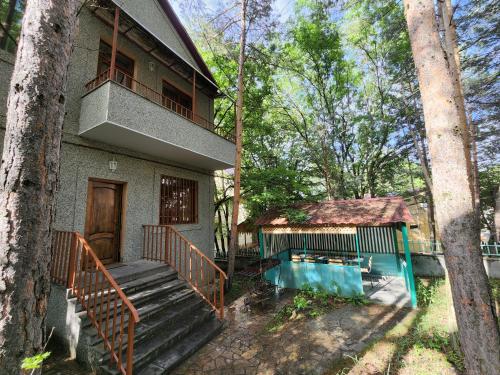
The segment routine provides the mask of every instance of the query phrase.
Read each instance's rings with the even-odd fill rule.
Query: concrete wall
[[[413,254],[412,255],[413,271],[415,276],[428,277],[445,277],[445,263],[443,255],[414,254]],[[483,262],[488,276],[492,278],[500,278],[500,257],[483,257]]]
[[[149,161],[92,149],[67,144],[63,144],[60,187],[57,197],[56,217],[55,228],[63,230],[74,230],[83,233],[85,224],[88,181],[90,177],[118,181],[126,183],[125,199],[124,236],[122,240],[122,261],[130,261],[140,259],[142,252],[142,224],[159,224],[160,179],[162,175],[174,176],[198,181],[198,201],[199,223],[175,226],[202,251],[212,258],[213,238],[213,176]],[[113,158],[119,163],[116,171],[112,172],[109,168],[109,161]]]
[[[82,136],[105,141],[111,144],[119,145],[161,157],[168,157],[175,161],[208,169],[222,169],[231,167],[234,162],[234,144],[219,136],[138,95],[130,90],[114,82],[107,82],[83,97],[82,102],[80,121],[80,132]]]

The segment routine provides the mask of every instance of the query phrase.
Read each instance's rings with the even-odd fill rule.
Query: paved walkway
[[[272,310],[267,312],[243,311],[243,298],[239,298],[229,308],[227,314],[227,325],[222,333],[190,358],[173,373],[177,375],[191,374],[196,375],[267,374],[321,374],[332,367],[333,362],[347,355],[353,356],[360,352],[373,340],[382,337],[385,331],[398,322],[407,314],[408,310],[395,307],[378,305],[360,306],[347,305],[313,320],[306,319],[287,323],[279,333],[268,333],[265,328],[272,317]],[[276,311],[286,302],[286,298],[276,304],[273,309]]]

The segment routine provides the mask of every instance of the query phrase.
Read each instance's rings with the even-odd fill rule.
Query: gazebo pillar
[[[408,279],[409,279],[410,292],[412,307],[416,308],[417,304],[415,284],[412,265],[411,255],[409,245],[408,236],[408,232],[406,223],[402,223],[401,228],[402,232],[403,244],[405,255],[406,262],[407,266]]]

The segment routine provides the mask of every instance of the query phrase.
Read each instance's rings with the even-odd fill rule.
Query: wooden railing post
[[[127,349],[127,359],[126,357],[127,365],[127,375],[132,375],[133,371],[133,361],[134,341],[135,327],[135,323],[132,316],[132,312],[129,312],[128,338]]]
[[[71,235],[71,243],[69,251],[69,259],[67,281],[67,285],[66,283],[67,288],[69,288],[74,289],[74,285],[76,266],[75,261],[76,263],[76,254],[77,240],[76,236],[73,232]]]
[[[143,253],[143,257],[147,259],[164,262],[168,264],[178,272],[179,277],[187,281],[200,296],[217,312],[220,319],[224,318],[224,282],[227,278],[226,274],[209,258],[172,226],[156,225],[143,225],[144,230]],[[158,235],[164,235],[166,239],[158,241],[158,238],[150,240],[150,233]],[[219,286],[217,286],[217,275],[219,278]]]
[[[111,58],[110,67],[110,79],[114,79],[115,75],[117,47],[117,42],[119,23],[119,19],[120,9],[117,5],[115,8],[114,23],[113,29],[112,44]]]

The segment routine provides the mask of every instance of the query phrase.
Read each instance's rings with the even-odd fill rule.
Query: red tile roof
[[[295,205],[293,208],[304,211],[310,218],[299,225],[303,226],[317,225],[324,226],[349,225],[363,226],[361,225],[381,225],[402,222],[413,222],[412,217],[402,197],[386,197],[384,198],[375,198],[344,200],[333,200],[314,203],[307,203]],[[289,223],[287,218],[282,212],[274,210],[266,213],[256,220],[255,224],[261,226],[280,226],[295,225]]]

